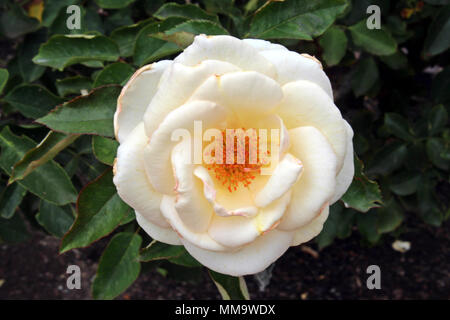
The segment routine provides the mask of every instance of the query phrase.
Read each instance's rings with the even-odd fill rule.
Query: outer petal
[[[327,140],[318,130],[313,127],[300,127],[289,131],[292,145],[290,152],[302,161],[304,167],[302,175],[299,181],[293,188],[292,200],[278,228],[284,230],[294,230],[307,224],[313,220],[318,214],[324,205],[330,200],[334,193],[336,181],[336,157],[330,145]]]
[[[264,270],[272,263],[280,257],[289,247],[292,242],[293,236],[293,232],[285,232],[276,230],[272,230],[264,235],[259,237],[254,241],[240,249],[235,251],[216,252],[202,249],[195,245],[185,239],[182,239],[184,246],[191,255],[205,266],[217,272],[230,275],[239,276],[250,274],[254,274]]]
[[[279,198],[291,188],[298,180],[302,171],[303,167],[302,162],[288,152],[275,169],[273,173],[270,177],[266,185],[258,193],[255,198],[255,204],[259,207],[264,207],[270,204],[275,200]]]
[[[173,148],[178,142],[172,140],[172,134],[177,130],[187,129],[193,137],[194,120],[202,120],[203,130],[215,126],[226,119],[226,113],[224,109],[212,102],[206,101],[195,101],[186,104],[171,112],[164,120],[153,134],[144,152],[145,167],[151,183],[157,191],[167,194],[173,194],[175,183],[170,161],[170,155]]]
[[[188,99],[199,86],[210,76],[215,74],[220,75],[230,72],[235,72],[240,70],[239,68],[230,63],[216,60],[205,60],[194,66],[186,66],[179,63],[175,63],[163,74],[160,85],[145,114],[144,119],[146,131],[149,136],[157,129],[159,125],[168,114],[175,109],[186,103]]]
[[[315,127],[321,131],[331,144],[333,149],[337,156],[338,164],[338,171],[342,168],[346,151],[347,135],[345,125],[340,112],[333,102],[318,85],[308,81],[301,80],[287,84],[283,87],[284,95],[284,99],[280,105],[278,111],[279,116],[282,118],[287,128],[290,129],[302,126],[311,126]]]
[[[278,82],[282,85],[295,81],[302,80],[307,80],[315,83],[323,89],[332,100],[333,98],[331,83],[322,68],[321,64],[310,56],[302,55],[292,51],[280,50],[261,51],[261,54],[275,66],[278,74]]]
[[[121,144],[129,134],[142,120],[146,109],[156,92],[162,74],[173,62],[168,60],[164,60],[159,62],[144,66],[135,72],[135,73],[124,87],[118,99],[117,108],[114,117],[115,136]]]
[[[117,154],[115,166],[115,175],[113,181],[116,186],[118,193],[123,200],[137,211],[138,211],[148,220],[161,227],[168,227],[169,225],[162,216],[159,208],[162,195],[155,191],[148,180],[144,168],[143,151],[148,139],[144,131],[143,123],[141,122],[129,135],[125,142],[120,145]]]
[[[283,96],[281,88],[273,79],[253,71],[247,72],[238,72],[230,73],[220,76],[213,76],[207,79],[195,92],[191,97],[189,101],[202,100],[213,101],[220,105],[228,108],[234,112],[234,116],[241,120],[241,125],[247,124],[246,119],[250,119],[268,114],[274,110],[281,100]]]
[[[329,213],[329,207],[327,204],[322,210],[318,216],[308,224],[296,230],[292,244],[292,246],[296,246],[300,244],[308,241],[315,237],[320,233],[323,228],[323,225],[328,217]]]
[[[201,232],[195,232],[189,229],[180,218],[178,213],[175,208],[175,197],[164,195],[161,202],[161,211],[174,230],[180,235],[183,244],[187,241],[202,249],[216,251],[222,251],[227,249],[218,243],[210,237],[207,233]]]
[[[175,186],[176,198],[175,208],[180,218],[188,228],[196,232],[204,232],[209,226],[213,210],[212,207],[208,201],[204,196],[202,183],[194,177],[194,164],[191,163],[191,159],[186,157],[190,154],[190,150],[186,150],[189,146],[183,143],[179,143],[172,151],[172,165],[176,182]]]
[[[151,222],[135,210],[136,218],[137,222],[148,235],[154,239],[161,242],[173,245],[182,245],[179,237],[173,229],[169,226],[166,228],[161,227]]]
[[[336,181],[337,179],[336,190],[334,196],[330,202],[330,204],[333,204],[343,196],[351,184],[353,179],[354,173],[354,163],[353,140],[352,142],[353,135],[353,131],[349,124],[344,120],[345,125],[347,130],[347,148],[343,166],[337,176]]]
[[[253,46],[241,40],[231,36],[210,36],[200,35],[195,37],[194,42],[179,55],[175,60],[175,62],[190,66],[194,66],[204,60],[211,59],[229,62],[243,70],[248,71],[256,71],[272,78],[276,78],[276,71],[273,65],[262,56],[258,52]]]
[[[288,51],[288,49],[281,45],[272,43],[270,41],[258,39],[244,39],[241,41],[243,41],[248,44],[249,44],[259,51],[275,50],[279,50]]]

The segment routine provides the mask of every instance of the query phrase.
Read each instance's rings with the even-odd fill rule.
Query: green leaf
[[[165,32],[166,35],[172,35],[180,32],[184,32],[189,33],[193,35],[205,34],[210,35],[229,35],[228,31],[216,23],[205,20],[191,20],[179,24]]]
[[[128,64],[119,62],[106,66],[103,70],[99,72],[95,79],[93,87],[98,87],[103,85],[114,84],[125,85],[128,80],[135,71],[133,67]]]
[[[131,25],[118,28],[111,33],[110,38],[119,46],[120,56],[124,57],[128,57],[133,55],[134,47],[136,40],[138,34],[140,30],[146,26],[154,22],[152,19],[148,19],[139,22],[139,23]]]
[[[355,70],[351,81],[352,87],[354,94],[358,97],[368,93],[370,89],[374,86],[379,79],[379,73],[378,68],[375,61],[372,57],[368,57],[361,60],[357,65]]]
[[[105,173],[89,184],[80,192],[77,203],[77,216],[75,222],[68,233],[64,237],[61,243],[60,252],[62,253],[74,248],[84,247],[112,232],[121,222],[125,217],[130,209],[120,198],[112,181],[113,177],[112,170],[107,170]]]
[[[120,226],[126,225],[127,224],[135,220],[136,216],[134,210],[128,210],[128,211],[125,216],[123,220],[121,221]]]
[[[394,70],[398,70],[407,68],[408,64],[408,60],[406,56],[401,52],[397,50],[394,54],[385,56],[380,56],[380,60]]]
[[[378,206],[382,203],[382,198],[380,190],[376,182],[368,179],[363,172],[364,167],[361,161],[355,154],[354,164],[355,162],[355,175],[353,180],[348,190],[343,196],[341,200],[343,201],[346,207],[350,207],[354,209],[362,212],[366,212],[370,209]]]
[[[210,12],[219,13],[226,15],[228,15],[232,12],[234,4],[234,0],[203,0],[200,2],[203,2],[206,8],[206,11]]]
[[[118,9],[126,7],[136,1],[137,0],[94,0],[97,4],[100,7],[106,9]]]
[[[173,42],[169,42],[155,37],[156,34],[166,31],[185,21],[185,19],[183,18],[172,17],[160,22],[153,23],[143,28],[139,33],[136,39],[133,58],[135,64],[141,66],[150,62],[160,59],[164,57],[181,51],[181,48]]]
[[[129,7],[112,12],[108,17],[105,18],[104,23],[105,29],[106,29],[108,34],[117,28],[134,24],[134,22],[132,18],[132,9]]]
[[[0,196],[0,217],[7,219],[11,218],[22,201],[22,200],[26,193],[26,189],[16,183],[8,186],[3,190]]]
[[[443,150],[445,150],[449,148],[448,143],[445,142],[444,139],[440,138],[429,138],[426,143],[426,149],[428,157],[435,166],[443,170],[449,170],[450,166],[450,160],[446,159],[441,156]]]
[[[402,116],[398,114],[394,113],[386,113],[384,119],[384,125],[385,125],[388,132],[396,136],[401,139],[408,141],[412,141],[415,139],[414,138],[410,132],[410,129],[407,120]]]
[[[428,172],[421,176],[421,180],[419,184],[418,193],[418,205],[419,215],[425,222],[429,224],[437,227],[441,226],[443,219],[443,214],[437,206],[438,204],[435,191],[436,183],[432,177],[432,173]]]
[[[30,192],[43,199],[58,205],[63,205],[71,202],[75,202],[77,193],[67,174],[61,166],[54,161],[51,160],[30,173],[27,177],[17,182]],[[9,175],[11,175],[14,164],[21,160],[28,150],[36,146],[35,142],[26,136],[19,137],[15,135],[10,131],[9,127],[5,127],[0,133],[0,145],[2,148],[2,152],[0,156],[0,167]]]
[[[79,95],[82,94],[82,91],[90,91],[92,88],[92,82],[89,77],[78,76],[75,76],[62,79],[57,79],[55,83],[58,93],[60,96],[64,97],[68,95],[73,94]]]
[[[447,126],[448,120],[448,113],[446,109],[443,105],[438,105],[434,107],[433,107],[430,112],[428,116],[428,130],[430,137],[439,133]]]
[[[67,206],[62,207],[60,206],[56,206],[50,203],[45,201],[41,201],[40,204],[39,211],[36,215],[36,220],[46,231],[55,236],[59,238],[63,237],[66,232],[68,231],[74,220],[71,207]]]
[[[4,100],[18,110],[25,116],[33,119],[41,117],[45,115],[55,107],[63,102],[64,100],[53,94],[45,88],[39,85],[22,85],[15,88],[5,96]]]
[[[58,107],[44,117],[37,119],[36,121],[45,125],[53,130],[67,133],[78,134],[95,134],[112,137],[114,136],[113,120],[113,116],[116,109],[117,99],[122,89],[118,86],[106,86],[92,91],[89,95],[78,97]]]
[[[104,23],[101,18],[97,11],[98,9],[92,6],[84,7],[79,5],[80,11],[80,29],[68,29],[67,24],[68,18],[74,14],[73,12],[67,14],[67,6],[61,10],[49,29],[50,34],[70,35],[95,34],[104,34]]]
[[[323,58],[328,66],[337,65],[345,55],[347,47],[347,38],[344,31],[340,28],[336,26],[332,26],[320,37],[319,43],[323,49]]]
[[[398,205],[392,198],[382,207],[377,209],[377,222],[376,226],[377,228],[377,232],[381,234],[384,233],[388,233],[393,231],[399,227],[403,221],[404,217],[402,213],[402,209]]]
[[[250,300],[250,299],[244,277],[235,277],[218,273],[211,270],[209,270],[209,274],[214,283],[218,289],[221,295],[223,300]]]
[[[103,36],[87,35],[56,35],[51,37],[49,41],[40,47],[38,55],[33,58],[34,63],[62,70],[66,67],[78,63],[96,60],[101,61],[116,61],[119,56],[119,50],[116,44],[108,38]]]
[[[28,34],[25,38],[22,44],[19,49],[18,56],[18,63],[21,75],[25,82],[32,82],[38,79],[42,76],[45,71],[45,67],[43,66],[37,65],[32,62],[32,59],[38,52],[40,45],[46,41],[47,37],[46,31],[41,29],[40,31],[33,34]]]
[[[447,66],[446,68],[437,74],[432,83],[432,88],[431,92],[433,100],[438,103],[442,103],[449,102],[450,100],[450,90],[447,89],[450,87],[450,66]]]
[[[55,157],[58,153],[75,141],[79,137],[76,135],[67,135],[51,131],[47,135],[36,147],[29,150],[20,161],[15,164],[10,178],[8,183],[11,183],[17,180],[22,180],[32,172]]]
[[[9,73],[7,69],[0,68],[0,94],[2,93],[3,89],[5,86],[7,82],[9,77]]]
[[[368,52],[373,54],[382,56],[385,55],[390,55],[395,53],[397,48],[397,43],[388,32],[384,29],[368,29],[366,23],[366,19],[365,19],[354,25],[349,27],[354,43]]]
[[[61,11],[65,12],[67,7],[71,5],[75,5],[79,3],[79,0],[46,0],[42,16],[42,24],[47,27],[50,27]]]
[[[175,43],[178,47],[182,48],[186,48],[194,41],[195,35],[203,34],[214,35],[225,35],[229,34],[226,30],[217,24],[206,20],[192,20],[180,24],[169,30],[163,33],[155,34],[155,37],[164,40]]]
[[[390,5],[389,0],[352,0],[343,15],[346,15],[341,19],[344,24],[349,25],[354,24],[363,19],[366,19],[370,16],[367,13],[367,8],[371,5],[375,5],[379,6],[382,16],[390,11]]]
[[[372,245],[377,243],[381,236],[382,235],[378,232],[377,225],[377,220],[378,218],[375,210],[371,210],[365,214],[361,214],[357,215],[357,226],[359,231],[365,240],[366,239]]]
[[[97,273],[92,286],[92,291],[94,299],[112,299],[118,296],[130,286],[137,278],[140,272],[141,267],[138,259],[139,251],[142,240],[139,235],[131,233],[124,232],[115,235],[111,240],[101,257],[98,268]]]
[[[185,250],[183,246],[170,245],[153,240],[149,245],[140,252],[139,260],[143,262],[155,261],[156,260],[168,259],[178,257],[185,253]]]
[[[323,226],[323,229],[315,239],[315,241],[318,245],[320,250],[332,244],[337,234],[337,224],[339,220],[339,215],[343,210],[343,206],[338,202],[331,206],[329,210],[330,210],[329,215]]]
[[[117,141],[99,136],[92,136],[92,146],[93,152],[96,158],[101,162],[108,165],[113,165],[114,160],[116,156],[117,150],[119,145]]]
[[[401,196],[405,196],[413,194],[417,191],[420,178],[420,173],[412,171],[403,171],[398,174],[394,175],[391,179],[389,186],[390,190],[396,194]]]
[[[384,175],[389,174],[402,166],[405,161],[408,154],[408,150],[407,146],[403,143],[399,142],[395,142],[387,145],[377,152],[370,163],[367,171],[371,174],[380,174]]]
[[[171,17],[180,17],[188,19],[199,20],[209,20],[214,22],[218,22],[218,16],[210,14],[205,11],[198,6],[191,4],[167,3],[160,7],[154,15],[157,18],[162,20]]]
[[[442,53],[447,50],[450,46],[450,5],[448,5],[442,8],[441,8],[437,15],[433,19],[428,31],[424,46],[424,50],[427,55],[436,55]]]
[[[20,215],[16,214],[11,219],[6,219],[0,218],[0,240],[1,240],[7,243],[13,243],[11,244],[23,242],[29,240],[31,236],[30,235]]]
[[[282,2],[276,1],[271,1],[261,9],[257,11],[253,19],[250,30],[250,36],[253,37],[265,39],[288,38],[309,40],[320,35],[328,29],[339,15],[344,12],[348,4],[345,0],[319,0],[315,1],[301,0],[287,0]]]
[[[12,2],[9,5],[10,10],[3,10],[0,14],[0,31],[8,38],[16,38],[26,34],[34,31],[38,29],[40,25],[39,21],[37,19],[29,17],[19,5],[19,4]]]
[[[202,264],[199,262],[188,253],[183,246],[183,251],[184,251],[181,255],[174,257],[169,258],[168,261],[175,264],[186,267],[191,267],[189,268],[196,267],[202,267]]]

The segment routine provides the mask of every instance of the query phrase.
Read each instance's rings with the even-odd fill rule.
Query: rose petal
[[[255,240],[260,234],[258,231],[257,222],[254,218],[249,218],[241,216],[230,216],[224,217],[218,216],[214,216],[211,222],[211,224],[208,230],[208,234],[217,242],[225,246],[235,248],[249,243]]]
[[[307,224],[317,216],[324,204],[330,200],[334,193],[336,182],[336,157],[327,139],[315,127],[300,127],[289,131],[291,142],[291,147],[290,152],[303,162],[303,172],[298,182],[292,189],[293,193],[291,202],[278,228],[284,230],[294,230]]]
[[[253,46],[243,41],[231,36],[222,35],[220,36],[210,36],[200,35],[195,37],[194,42],[181,53],[175,60],[175,62],[190,66],[194,66],[204,60],[211,59],[229,62],[245,71],[256,71],[272,78],[276,78],[276,71],[273,65],[262,56],[258,52]]]
[[[248,188],[240,187],[238,190],[231,193],[226,189],[220,186],[221,185],[216,186],[207,169],[201,166],[197,166],[194,171],[194,175],[203,182],[203,192],[204,196],[213,206],[215,213],[219,216],[227,217],[228,216],[241,216],[250,217],[255,216],[258,212],[258,208],[254,205],[253,196]]]
[[[195,101],[186,104],[174,110],[166,117],[153,134],[148,145],[145,148],[144,153],[145,167],[151,183],[155,189],[162,193],[169,194],[174,194],[175,180],[173,176],[172,167],[170,161],[170,155],[173,147],[180,142],[172,141],[172,134],[178,130],[185,129],[189,131],[191,138],[194,138],[193,130],[194,126],[194,121],[198,120],[202,121],[203,130],[213,127],[217,127],[217,124],[226,119],[226,114],[225,109],[212,102],[204,101]]]
[[[172,64],[172,61],[164,60],[159,62],[144,66],[135,72],[126,85],[124,86],[118,99],[117,108],[114,117],[114,124],[116,138],[121,144],[133,129],[142,121],[144,113],[157,90],[162,73]]]
[[[210,269],[220,273],[236,276],[240,276],[250,274],[254,274],[262,271],[281,256],[289,247],[292,242],[293,236],[293,232],[286,232],[273,230],[259,237],[253,242],[245,246],[238,250],[232,251],[217,252],[200,248],[186,239],[182,239],[184,246],[191,255],[201,263]]]
[[[149,136],[157,129],[159,125],[169,113],[187,102],[189,98],[198,87],[209,77],[216,74],[221,75],[230,72],[235,72],[241,69],[227,62],[212,60],[205,60],[194,66],[188,66],[178,63],[173,63],[171,67],[167,69],[163,75],[157,92],[149,105],[144,117],[146,131]]]
[[[272,43],[269,41],[258,39],[245,39],[241,40],[243,41],[248,44],[249,44],[259,51],[275,50],[279,50],[288,51],[288,49],[283,46],[279,44]]]
[[[263,208],[261,208],[259,213],[256,218],[258,222],[258,230],[261,232],[265,232],[279,226],[278,224],[283,216],[291,200],[292,190],[290,190],[285,193],[278,199],[274,201],[269,205]]]
[[[271,50],[259,53],[263,56],[275,66],[278,76],[277,80],[281,85],[300,80],[307,80],[315,83],[325,91],[332,100],[333,98],[332,89],[330,81],[321,67],[320,63],[312,59],[292,51],[280,50]]]
[[[175,208],[180,218],[189,229],[195,232],[203,232],[207,230],[212,216],[213,208],[203,194],[203,184],[197,179],[193,177],[194,167],[187,155],[191,152],[186,148],[190,147],[186,144],[180,143],[174,147],[171,158],[176,184],[175,190],[176,194],[176,199]]]
[[[191,97],[189,101],[202,100],[206,100],[215,102],[220,105],[228,108],[234,112],[234,116],[240,120],[239,127],[244,127],[249,128],[247,119],[252,119],[266,115],[272,112],[282,99],[283,95],[281,88],[273,79],[259,73],[251,71],[239,72],[228,73],[221,76],[211,76],[199,87]]]
[[[135,211],[136,216],[136,220],[142,229],[152,238],[158,241],[169,244],[174,245],[182,245],[179,237],[175,231],[169,226],[165,228],[159,226],[151,222],[142,215],[139,212]]]
[[[347,132],[347,148],[345,156],[344,163],[342,168],[339,172],[336,178],[337,183],[336,186],[336,190],[334,196],[330,202],[330,204],[333,204],[343,196],[351,184],[353,179],[354,173],[354,164],[353,141],[352,142],[353,135],[353,131],[349,124],[344,120]]]
[[[118,149],[115,165],[115,175],[113,181],[121,198],[134,209],[139,212],[148,220],[161,227],[168,227],[169,225],[162,216],[159,208],[162,195],[155,191],[148,180],[145,172],[143,154],[144,147],[147,143],[148,139],[145,133],[142,121],[129,135],[125,142],[120,145]]]
[[[336,154],[338,162],[338,171],[342,168],[343,163],[347,146],[347,135],[345,125],[340,112],[333,102],[320,87],[312,82],[302,80],[283,85],[284,98],[279,107],[278,114],[283,120],[287,128],[290,129],[302,126],[311,126],[315,127],[321,131],[331,144],[333,149]]]
[[[163,215],[167,220],[175,231],[179,234],[184,245],[184,241],[188,241],[198,247],[207,250],[220,251],[227,250],[226,248],[218,243],[210,237],[208,233],[200,232],[195,232],[188,228],[180,218],[178,213],[175,207],[175,197],[164,195],[162,199],[160,208]]]
[[[296,246],[306,242],[312,239],[318,235],[322,230],[324,224],[328,217],[329,213],[329,207],[327,204],[322,210],[318,216],[308,224],[296,230],[292,244],[292,246]]]
[[[301,161],[288,152],[277,166],[264,187],[257,194],[255,198],[255,204],[259,207],[265,207],[275,200],[280,198],[286,192],[291,189],[294,184],[298,181],[303,168]]]

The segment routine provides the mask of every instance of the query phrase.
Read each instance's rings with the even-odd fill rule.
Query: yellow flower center
[[[261,171],[261,167],[267,164],[267,158],[270,154],[270,150],[265,151],[261,158],[260,151],[259,141],[256,134],[239,138],[238,130],[241,133],[245,131],[244,127],[241,129],[234,129],[222,130],[222,163],[213,162],[212,164],[207,164],[206,168],[211,171],[217,180],[230,192],[236,191],[240,185],[247,188]],[[213,158],[217,159],[215,153],[215,149],[213,149],[210,154]],[[234,141],[230,146],[230,141]]]

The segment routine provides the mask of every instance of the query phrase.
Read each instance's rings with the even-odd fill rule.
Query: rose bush
[[[250,39],[240,40],[231,36],[211,36],[199,35],[194,42],[172,61],[166,60],[144,66],[135,73],[124,87],[119,97],[114,122],[116,139],[120,142],[114,167],[114,182],[121,198],[134,209],[139,225],[155,240],[174,245],[183,245],[191,255],[204,265],[218,272],[236,276],[260,272],[282,255],[288,248],[308,241],[320,233],[329,213],[329,207],[343,195],[352,181],[354,173],[352,130],[334,103],[331,85],[318,60],[311,56],[290,51],[283,46],[262,40]],[[172,133],[178,129],[185,129],[194,134],[194,121],[202,121],[204,128],[234,129],[239,128],[278,129],[280,133],[278,163],[270,175],[261,175],[261,164],[250,175],[246,166],[194,164],[187,158],[190,153],[185,144],[172,140]]]

